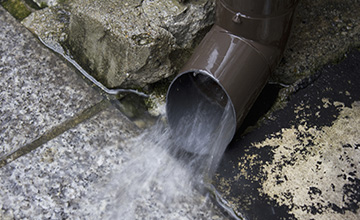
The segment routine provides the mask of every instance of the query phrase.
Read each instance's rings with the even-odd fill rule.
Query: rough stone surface
[[[32,34],[22,26],[0,6],[0,18],[1,22],[0,33],[0,82],[1,86],[0,91],[0,100],[1,104],[0,115],[0,157],[17,149],[32,141],[42,135],[46,131],[72,117],[83,110],[100,101],[102,98],[81,79],[77,73],[64,62],[52,53],[38,41],[34,39]]]
[[[68,28],[69,24],[70,16],[69,8],[64,5],[60,6],[48,7],[34,12],[23,20],[22,24],[26,27],[32,32],[38,36],[44,41],[49,44],[55,47],[60,51],[62,50],[61,46],[68,38]]]
[[[288,42],[287,48],[284,53],[283,58],[279,66],[275,72],[272,80],[289,85],[294,83],[298,83],[303,79],[313,75],[318,70],[323,66],[331,62],[337,62],[342,59],[343,55],[354,47],[360,46],[360,9],[360,2],[356,0],[315,1],[307,0],[301,0],[298,5],[292,29],[292,34]]]
[[[141,1],[130,1],[118,9],[108,8],[95,13],[97,5],[92,1],[86,3],[79,1],[75,5],[73,19],[78,22],[84,21],[73,26],[73,33],[71,37],[75,51],[82,53],[75,57],[88,71],[108,86],[116,86],[118,81],[127,87],[126,73],[129,73],[130,81],[134,78],[145,81],[136,84],[142,85],[155,79],[147,76],[141,79],[141,77],[157,71],[163,77],[168,76],[176,72],[188,58],[191,51],[182,48],[189,48],[194,37],[193,31],[202,29],[195,24],[205,26],[211,24],[213,18],[212,14],[208,17],[203,18],[200,9],[194,17],[203,20],[196,21],[193,26],[187,24],[194,13],[190,10],[199,7],[198,1],[187,1],[190,5],[179,4],[175,1],[167,1],[167,4],[177,5],[176,10],[165,16],[163,12],[158,14],[158,9],[164,6],[156,2],[144,1],[136,9],[132,7]],[[292,33],[282,60],[279,66],[274,73],[271,81],[286,87],[281,90],[278,101],[274,107],[276,109],[283,107],[287,96],[301,87],[304,81],[310,80],[316,71],[324,65],[330,62],[337,62],[341,59],[345,52],[352,48],[360,45],[360,22],[359,1],[350,0],[324,1],[313,1],[303,0],[299,3],[295,16]],[[57,35],[60,43],[67,35],[68,23],[64,22],[49,14],[52,10],[44,11],[36,11],[34,16],[30,16],[24,24],[41,37],[45,39],[55,39]],[[134,66],[142,66],[146,62],[147,69],[140,68],[140,72],[148,72],[144,75],[138,74],[130,75],[131,71],[126,71],[128,63],[118,68],[125,71],[115,74],[104,76],[112,71],[99,72],[93,70],[110,68],[113,64],[104,61],[109,58],[97,58],[97,54],[111,54],[104,56],[114,59],[112,54],[120,51],[128,51],[125,58]],[[148,36],[138,34],[148,30],[157,31],[158,23],[162,23],[159,28],[164,28],[161,33],[170,33],[168,36],[173,46],[165,45],[161,50],[157,50],[153,44],[137,45],[126,31],[141,41],[137,36]],[[123,41],[116,44],[95,40],[84,42],[84,36],[80,30],[85,30],[85,24],[90,27],[95,27],[90,33],[99,39],[103,36],[108,39],[113,35],[111,31],[105,35],[107,29],[121,29],[119,36],[115,36]],[[124,24],[129,16],[112,16],[120,12],[144,12],[140,18],[146,15],[152,19],[145,19],[148,23],[149,27],[129,25]],[[155,68],[156,65],[149,66],[157,59],[148,60],[140,57],[148,56],[149,52],[143,51],[151,51],[159,57],[161,68]],[[57,34],[53,31],[65,23],[65,30]],[[104,44],[111,45],[110,49],[101,49]],[[208,4],[208,11],[212,10],[213,4]],[[136,17],[138,23],[144,22]],[[155,71],[149,71],[152,68],[158,69]],[[87,10],[88,5],[94,5]],[[111,78],[112,83],[106,81]],[[117,45],[122,47],[114,49]],[[93,54],[91,57],[85,54]],[[126,35],[130,38],[124,39]],[[144,43],[147,39],[142,39]],[[174,17],[176,13],[180,14]]]
[[[140,87],[172,75],[182,62],[178,54],[185,49],[192,50],[193,42],[200,32],[212,24],[214,15],[214,0],[206,0],[192,1],[186,4],[182,4],[175,0],[168,1],[158,0],[147,0],[119,1],[115,0],[107,1],[94,1],[76,0],[71,3],[71,12],[69,41],[71,52],[80,64],[91,73],[95,74],[96,78],[109,87]]]

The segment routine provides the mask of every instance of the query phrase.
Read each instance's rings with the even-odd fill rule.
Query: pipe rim
[[[170,101],[169,97],[175,84],[178,83],[178,80],[183,77],[187,75],[193,76],[194,77],[199,74],[206,77],[216,84],[226,96],[227,100],[229,101],[230,107],[229,116],[232,119],[228,120],[231,124],[232,122],[231,129],[231,130],[227,132],[227,136],[226,145],[225,147],[227,147],[233,138],[236,132],[237,124],[236,115],[236,111],[233,103],[230,96],[226,90],[217,78],[208,72],[208,71],[200,69],[191,69],[177,75],[172,81],[168,89],[166,97],[166,114],[168,123],[171,130],[176,129],[172,126],[171,122],[172,123],[169,119],[169,110],[171,103],[171,99]],[[195,152],[188,149],[184,150],[188,151],[192,153],[203,154],[205,153],[199,152]],[[223,111],[225,112],[225,107],[223,107]]]

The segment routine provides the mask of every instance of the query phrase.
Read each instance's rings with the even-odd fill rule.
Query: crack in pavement
[[[1,168],[20,157],[25,155],[36,149],[44,144],[65,132],[73,128],[86,120],[91,118],[104,110],[112,104],[109,101],[105,99],[96,104],[84,110],[80,113],[68,120],[60,124],[49,130],[39,137],[30,143],[22,147],[18,148],[14,151],[7,154],[0,158],[0,168]]]

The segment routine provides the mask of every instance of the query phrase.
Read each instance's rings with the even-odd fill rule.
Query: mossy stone
[[[31,12],[25,4],[25,3],[20,0],[8,0],[1,3],[1,5],[11,14],[17,19],[20,20],[22,20],[32,13]]]

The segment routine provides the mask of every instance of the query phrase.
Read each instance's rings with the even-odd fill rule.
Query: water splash
[[[194,117],[200,119],[195,121],[191,118],[182,122],[191,128],[192,135],[188,136],[186,142],[193,141],[193,145],[200,145],[207,148],[207,154],[195,154],[184,151],[178,144],[178,140],[174,141],[174,133],[165,123],[161,121],[135,138],[126,141],[129,156],[119,170],[114,170],[110,177],[110,181],[100,190],[98,195],[99,199],[109,201],[104,217],[108,219],[220,219],[227,219],[212,202],[206,189],[226,147],[221,136],[226,135],[228,126],[226,119],[227,115],[226,111],[214,122],[210,122],[215,126],[209,127],[209,117],[200,104],[198,114]]]
[[[114,170],[110,178],[110,182],[100,191],[99,195],[101,200],[108,199],[110,205],[106,209],[106,214],[105,218],[110,219],[211,219],[213,209],[210,205],[208,197],[202,195],[195,190],[196,178],[194,179],[186,164],[179,162],[171,153],[168,146],[171,146],[170,133],[169,128],[164,127],[160,122],[158,124],[142,133],[141,135],[127,142],[127,146],[131,149],[129,155],[132,155],[120,170]]]
[[[184,114],[184,116],[179,119],[180,123],[173,127],[172,137],[175,148],[176,155],[181,155],[180,159],[187,161],[192,172],[200,177],[199,181],[202,183],[202,179],[210,180],[216,169],[228,144],[229,137],[228,136],[232,134],[234,124],[232,114],[232,106],[230,101],[223,107],[215,104],[211,106],[207,103],[199,103],[195,111],[193,109],[191,114]]]

